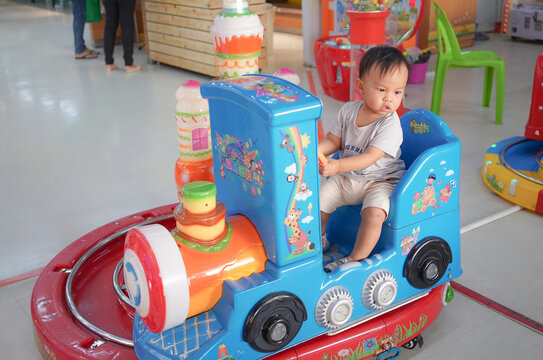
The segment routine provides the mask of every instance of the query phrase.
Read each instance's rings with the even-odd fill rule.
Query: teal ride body
[[[325,333],[336,332],[424,296],[431,289],[461,276],[460,250],[459,196],[460,142],[438,116],[426,110],[410,111],[401,118],[404,136],[401,155],[408,169],[392,194],[389,218],[385,222],[380,240],[369,258],[360,262],[349,263],[330,273],[324,271],[323,264],[331,256],[322,252],[319,201],[320,176],[318,172],[317,147],[317,122],[322,112],[322,102],[306,90],[282,79],[264,75],[250,75],[235,79],[214,81],[201,85],[201,95],[209,101],[217,200],[225,204],[228,216],[238,214],[246,216],[257,229],[268,256],[265,271],[234,281],[225,281],[221,300],[209,311],[189,319],[183,324],[159,334],[150,333],[136,313],[134,328],[135,351],[140,359],[260,359]],[[328,238],[339,253],[348,254],[353,244],[360,221],[360,206],[344,206],[332,214],[326,230]],[[420,200],[428,204],[421,208]]]

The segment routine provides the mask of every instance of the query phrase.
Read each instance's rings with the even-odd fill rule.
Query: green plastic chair
[[[495,124],[502,124],[505,80],[505,62],[495,53],[491,51],[461,51],[456,35],[444,11],[437,3],[433,2],[438,43],[438,54],[432,96],[431,111],[438,115],[440,112],[444,85],[448,68],[460,68],[485,67],[483,102],[483,106],[488,107],[490,104],[490,100],[492,92],[494,69],[496,72],[496,105]],[[444,42],[445,50],[443,47]]]

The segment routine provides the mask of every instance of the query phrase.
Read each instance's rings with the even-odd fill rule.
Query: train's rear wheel
[[[404,271],[404,275],[412,286],[419,289],[429,288],[437,283],[445,273],[449,263],[452,263],[452,253],[450,247],[446,241],[440,238],[435,237],[424,239],[416,244],[409,253],[406,260]]]

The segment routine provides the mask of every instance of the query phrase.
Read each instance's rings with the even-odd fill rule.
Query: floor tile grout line
[[[480,304],[493,310],[499,314],[507,318],[516,322],[540,335],[543,335],[543,324],[540,323],[526,316],[479,293],[455,281],[451,281],[451,285],[455,291],[457,291],[468,298]]]
[[[0,281],[0,288],[20,282],[31,278],[40,275],[44,268],[39,268],[29,272],[17,275],[7,279],[3,280]]]
[[[502,218],[510,215],[523,209],[521,206],[516,205],[509,208],[481,219],[476,221],[472,223],[461,227],[460,232],[461,235],[468,232],[489,224],[490,223],[498,220]]]

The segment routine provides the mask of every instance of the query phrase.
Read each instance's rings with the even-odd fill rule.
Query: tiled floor
[[[96,60],[74,61],[69,5],[52,12],[41,2],[0,0],[0,162],[1,166],[0,225],[0,281],[44,266],[60,251],[80,236],[106,223],[129,214],[177,201],[172,172],[177,153],[173,110],[175,89],[186,80],[207,81],[207,77],[167,66],[149,63],[144,52],[136,49],[135,62],[144,66],[140,73],[105,72],[103,54]],[[467,69],[449,71],[441,115],[462,142],[461,197],[461,224],[462,228],[514,206],[489,192],[482,182],[480,172],[484,153],[492,143],[523,133],[529,112],[535,59],[542,48],[541,43],[513,42],[505,37],[491,36],[491,40],[476,43],[474,49],[495,50],[506,62],[506,95],[503,126],[494,125],[494,102],[489,109],[481,107],[483,69]],[[463,275],[458,282],[539,322],[543,322],[542,240],[543,218],[524,209],[496,221],[462,234]],[[456,297],[424,334],[425,344],[422,349],[402,352],[401,359],[539,359],[543,350],[543,336],[457,293]],[[36,277],[0,288],[0,360],[38,360],[40,356],[35,348],[28,303]],[[301,56],[301,37],[276,33],[274,53],[263,73],[272,73],[280,67],[289,67],[300,75],[303,87],[310,88]],[[405,106],[409,108],[429,108],[435,62],[432,58],[426,83],[408,85]],[[323,120],[326,131],[342,103],[323,95],[315,68],[311,69],[324,105]],[[115,52],[119,63],[122,51],[119,46]]]

